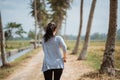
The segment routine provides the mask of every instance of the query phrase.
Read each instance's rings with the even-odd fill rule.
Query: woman
[[[55,36],[57,27],[54,23],[49,23],[47,26],[45,34],[43,38],[42,46],[43,48],[44,53],[44,57],[42,71],[43,71],[45,80],[52,80],[54,77],[54,80],[60,80],[64,67],[64,62],[66,62],[66,52],[67,50],[66,45],[62,37],[58,36]],[[60,47],[63,51],[63,57],[62,57],[60,49]]]

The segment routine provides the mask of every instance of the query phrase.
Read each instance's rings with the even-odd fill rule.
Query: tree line
[[[107,34],[103,33],[96,32],[90,35],[90,40],[96,40],[105,41],[107,38]],[[76,40],[77,38],[77,36],[75,35],[65,35],[65,38],[68,40]],[[120,38],[120,29],[118,29],[116,33],[116,40],[118,40],[119,42]],[[85,36],[82,35],[80,39],[83,41],[85,37]],[[64,36],[63,34],[62,36]]]
[[[9,40],[19,39],[17,40],[22,39],[20,40],[24,39],[22,40],[28,39],[26,40],[34,39],[35,33],[35,31],[34,30],[30,30],[28,33],[24,31],[23,26],[22,28],[22,24],[14,22],[10,22],[7,24],[6,25],[4,28],[4,32],[6,41],[6,43],[8,39]],[[90,37],[91,40],[100,40],[105,41],[107,38],[107,34],[103,33],[96,32],[90,35]],[[67,34],[61,36],[65,37],[67,40],[76,40],[77,38],[77,36],[75,35],[65,35]],[[116,40],[120,40],[120,34],[119,36],[120,32],[120,29],[118,29],[116,33]],[[80,39],[83,40],[84,40],[85,36],[82,35]],[[39,35],[40,35],[42,39],[42,33],[41,33],[37,35],[37,39]],[[27,34],[27,37],[24,37],[23,34]]]

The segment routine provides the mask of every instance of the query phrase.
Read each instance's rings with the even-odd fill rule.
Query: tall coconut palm
[[[80,39],[82,27],[83,17],[83,1],[85,0],[81,0],[80,13],[80,23],[79,30],[76,43],[73,51],[72,54],[76,54],[78,50]]]
[[[42,0],[44,8],[45,10],[46,6],[45,0]]]
[[[66,41],[66,34],[67,22],[67,14],[65,20],[64,25],[65,23],[64,30],[64,38]]]
[[[3,67],[7,65],[6,57],[5,52],[5,50],[4,37],[2,24],[1,13],[0,11],[0,43],[1,51],[1,55],[2,65]]]
[[[118,0],[110,0],[110,9],[109,22],[109,26],[107,38],[105,49],[104,53],[103,60],[100,70],[100,73],[106,73],[111,75],[115,75],[114,59],[115,45],[115,40],[117,25],[117,8]]]
[[[39,25],[39,29],[40,29],[43,27],[47,24],[47,21],[49,21],[47,20],[48,19],[47,11],[45,10],[45,3],[44,0],[41,1],[41,0],[35,0],[31,3],[31,8],[32,8],[31,14],[32,13],[32,16],[34,16],[35,17],[35,25],[36,27],[35,27],[35,34],[36,34],[36,36],[35,36],[35,48],[36,48],[36,41],[37,41],[37,25]],[[40,30],[39,30],[40,31]]]
[[[33,10],[31,11],[32,15],[33,17],[34,15],[35,23],[35,37],[34,48],[37,48],[37,24],[39,17],[37,17],[37,12],[38,14],[37,9],[37,4],[38,6],[37,2],[40,0],[33,0],[33,4],[32,2],[31,7]]]
[[[46,7],[45,4],[45,0],[36,0],[36,12],[37,22],[40,28],[45,26],[47,24],[48,18],[48,14],[46,9],[44,8]],[[34,18],[35,16],[35,2],[33,2],[35,1],[31,2],[31,9],[32,9],[31,13]]]
[[[48,4],[50,4],[50,8],[51,8],[53,13],[52,14],[51,19],[52,17],[52,21],[56,23],[58,27],[57,31],[58,31],[59,34],[60,32],[61,26],[63,21],[65,18],[67,9],[71,6],[70,5],[71,0],[48,0]]]
[[[78,60],[82,59],[86,59],[87,51],[89,42],[90,34],[92,23],[94,12],[96,4],[96,0],[92,0],[92,3],[90,12],[88,21],[86,33],[84,42],[82,50],[78,58]]]

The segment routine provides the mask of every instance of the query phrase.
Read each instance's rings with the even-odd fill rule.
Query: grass
[[[79,80],[120,80],[120,76],[119,75],[113,76],[109,76],[106,74],[100,74],[97,72],[91,72],[87,73],[81,76]]]
[[[11,74],[18,68],[21,66],[22,66],[22,64],[26,62],[33,56],[38,53],[41,49],[42,48],[38,48],[24,55],[12,62],[11,62],[9,67],[6,67],[0,68],[0,80],[2,79],[2,80],[7,77]]]
[[[87,58],[87,63],[91,65],[89,66],[91,66],[96,70],[100,69],[100,64],[101,66],[103,55],[103,51],[104,53],[103,47],[98,47],[100,48],[94,47],[96,48],[91,47],[90,49],[89,47]]]
[[[87,65],[91,67],[96,71],[85,74],[82,76],[81,76],[79,80],[120,80],[120,71],[116,71],[116,73],[115,77],[110,77],[106,75],[100,75],[98,72],[98,71],[100,68],[102,61],[105,48],[105,41],[91,41],[88,48],[87,60],[85,61],[86,65]],[[120,53],[119,55],[120,51],[120,41],[117,41],[116,43],[114,57],[115,55],[115,60],[114,58],[115,62],[115,68],[120,69]],[[74,49],[75,41],[66,41],[66,45],[67,44],[69,50],[72,51]],[[83,44],[83,40],[79,46],[78,52],[76,56],[78,56],[80,54]]]
[[[100,66],[102,62],[104,50],[105,50],[105,41],[91,41],[88,48],[88,51],[86,63],[92,67],[96,70],[100,69]],[[119,55],[120,51],[120,41],[118,41],[116,42],[115,53],[115,67],[120,69],[120,53]],[[66,41],[67,47],[68,45],[68,50],[72,51],[74,49],[75,41]],[[83,40],[80,44],[78,51],[77,57],[80,53],[83,45]]]
[[[25,41],[16,41],[12,40],[14,41],[7,41],[7,48],[4,50],[8,51],[13,49],[17,49],[23,47],[29,46],[30,44],[30,42],[28,41],[23,40]]]

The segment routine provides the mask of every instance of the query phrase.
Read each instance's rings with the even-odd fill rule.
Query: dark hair
[[[48,23],[47,28],[46,26],[46,31],[43,37],[45,42],[47,42],[50,38],[54,37],[53,33],[56,29],[58,27],[54,24],[56,23]]]

